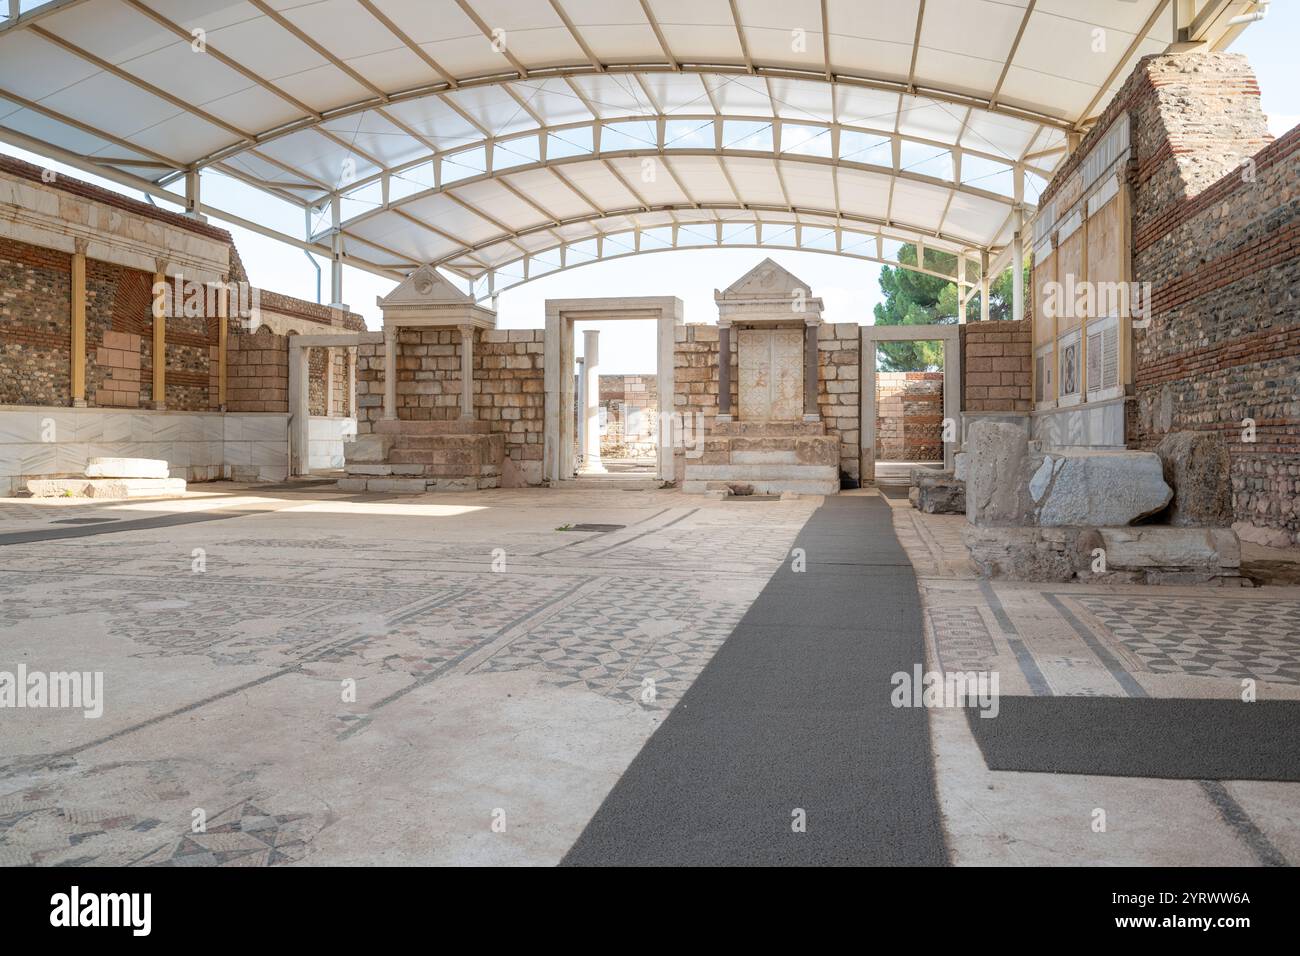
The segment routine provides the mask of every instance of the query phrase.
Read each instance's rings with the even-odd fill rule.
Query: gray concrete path
[[[564,859],[567,865],[888,864],[944,864],[947,856],[933,782],[926,712],[890,706],[890,676],[925,660],[920,609],[913,570],[892,529],[889,505],[880,497],[842,496],[827,499],[803,528],[794,545],[806,553],[806,571],[795,571],[793,558],[783,563],[704,671],[631,764]]]

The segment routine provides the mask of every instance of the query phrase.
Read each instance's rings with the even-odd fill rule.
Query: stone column
[[[384,375],[384,395],[383,416],[385,420],[397,420],[396,391],[396,377],[398,336],[396,326],[386,325],[384,329],[385,342]]]
[[[718,324],[718,382],[719,388],[717,422],[728,422],[732,421],[730,392],[731,382],[731,355],[730,340],[731,322],[726,320],[720,320]]]
[[[586,443],[586,427],[587,423],[586,410],[586,393],[585,360],[584,356],[576,358],[577,372],[577,406],[580,411],[578,415],[578,440],[577,445],[580,455],[585,455]]]
[[[72,406],[83,408],[86,404],[86,253],[88,242],[78,238],[75,242],[75,252],[72,260],[71,275],[72,294],[71,309],[72,328],[71,333],[71,388]]]
[[[818,401],[818,348],[817,348],[819,320],[805,319],[804,370],[804,422],[815,422],[820,420]]]
[[[473,364],[474,342],[474,326],[470,324],[458,326],[461,333],[461,407],[460,420],[465,421],[472,420],[476,417],[473,402]]]
[[[152,395],[154,408],[163,411],[166,407],[166,363],[165,336],[167,303],[171,300],[170,291],[167,287],[167,279],[163,262],[159,262],[154,278],[154,291],[152,334]]]
[[[325,392],[324,413],[325,417],[333,417],[335,410],[334,388],[335,384],[334,351],[330,346],[323,349],[325,357]]]
[[[228,403],[228,370],[230,289],[228,276],[223,276],[222,286],[217,296],[218,308],[218,393],[217,406],[219,410],[224,412]]]
[[[605,470],[601,462],[599,412],[599,368],[598,341],[599,331],[587,329],[584,333],[584,366],[585,388],[584,416],[586,420],[583,473],[605,474]]]
[[[348,396],[348,415],[355,419],[357,415],[357,347],[349,347],[347,351],[347,374]]]

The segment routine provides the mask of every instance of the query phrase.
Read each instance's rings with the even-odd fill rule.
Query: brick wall
[[[1300,326],[1295,315],[1300,273],[1300,128],[1270,144],[1254,76],[1244,56],[1228,54],[1190,54],[1179,57],[1149,57],[1142,62],[1121,92],[1121,107],[1130,113],[1136,154],[1130,170],[1134,280],[1152,283],[1152,312],[1148,328],[1135,330],[1133,340],[1135,403],[1126,423],[1129,446],[1150,448],[1171,430],[1207,430],[1223,434],[1230,452],[1235,519],[1244,536],[1276,544],[1300,544]],[[1245,441],[1244,420],[1255,421],[1254,441]]]
[[[960,327],[960,345],[962,357],[962,410],[968,412],[1029,412],[1032,407],[1032,337],[1031,320],[1027,318],[1019,322],[1009,321],[965,324]]]
[[[942,461],[943,372],[876,372],[877,403],[876,444],[876,461]]]

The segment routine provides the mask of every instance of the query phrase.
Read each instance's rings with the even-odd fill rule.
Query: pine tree
[[[955,282],[902,267],[882,266],[879,280],[885,300],[874,307],[875,325],[951,324],[957,322],[958,296]],[[879,343],[879,368],[884,371],[917,371],[938,370],[942,365],[942,344],[937,341]],[[999,321],[1011,318],[1012,272],[1007,270],[990,284],[990,321]],[[954,255],[934,249],[925,249],[925,267],[937,272],[956,274],[956,259]],[[898,262],[912,265],[916,263],[916,246],[911,243],[900,246]],[[979,296],[973,296],[967,304],[967,322],[979,320]],[[978,269],[968,264],[968,277],[978,282]],[[1028,292],[1029,268],[1025,268],[1026,296]]]

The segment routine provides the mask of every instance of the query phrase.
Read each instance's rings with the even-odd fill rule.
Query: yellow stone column
[[[86,260],[87,240],[77,239],[75,243],[75,252],[72,259],[71,278],[71,387],[72,406],[86,407]]]
[[[223,276],[221,288],[218,297],[218,410],[225,411],[227,403],[227,371],[229,298],[230,291],[229,278]]]
[[[152,391],[154,409],[164,410],[166,406],[166,366],[165,337],[167,305],[171,298],[167,283],[164,264],[160,262],[154,276],[152,355]]]

